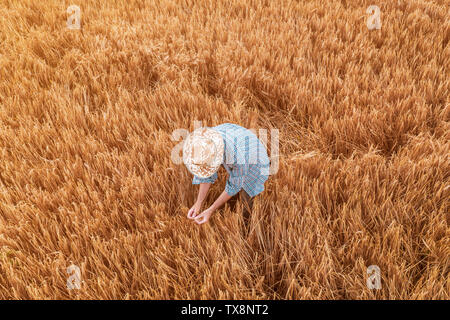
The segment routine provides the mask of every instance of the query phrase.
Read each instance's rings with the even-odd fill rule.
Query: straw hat
[[[183,146],[183,161],[190,172],[200,178],[207,178],[214,174],[219,168],[223,161],[224,149],[224,142],[221,134],[213,129],[202,127],[192,132],[186,139]]]

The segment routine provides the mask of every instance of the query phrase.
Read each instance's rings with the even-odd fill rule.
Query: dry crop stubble
[[[448,2],[444,1],[379,1],[382,29],[369,31],[366,24],[369,1],[108,1],[0,0],[0,299],[153,299],[158,298],[345,299],[448,299],[450,254],[449,207],[449,68],[450,62]],[[195,119],[211,126],[230,121],[251,128],[280,129],[280,160],[278,172],[269,178],[265,191],[256,199],[249,238],[241,238],[239,214],[226,208],[215,213],[209,224],[199,227],[186,219],[186,212],[197,196],[186,167],[171,162],[172,132],[182,127],[192,132]],[[366,284],[366,268],[377,264],[381,269],[382,289],[370,291]],[[73,3],[81,8],[81,30],[68,30],[66,8]],[[68,290],[66,268],[73,263],[81,268],[81,290]],[[221,193],[226,177],[223,169],[217,183],[210,189],[209,204]]]

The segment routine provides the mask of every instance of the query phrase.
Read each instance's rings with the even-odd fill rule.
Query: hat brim
[[[224,146],[224,142],[221,134],[217,131],[210,128],[200,128],[191,133],[186,139],[183,148],[183,161],[190,172],[194,175],[200,178],[206,178],[210,177],[217,172],[221,165],[223,161]],[[195,144],[196,139],[203,139],[205,138],[210,139],[214,144],[215,153],[214,158],[210,162],[203,164],[194,164],[191,155],[192,145]]]
[[[190,172],[194,175],[200,178],[208,178],[212,176],[213,174],[217,172],[220,167],[221,164],[215,166],[201,165],[189,164],[187,167]]]

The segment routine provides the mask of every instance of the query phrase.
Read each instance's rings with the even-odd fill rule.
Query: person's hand
[[[194,219],[197,224],[202,224],[208,221],[210,217],[213,212],[214,211],[210,208],[208,208],[200,214],[195,217]]]
[[[192,219],[193,219],[200,213],[201,207],[201,203],[196,202],[188,212],[187,217],[187,218]]]

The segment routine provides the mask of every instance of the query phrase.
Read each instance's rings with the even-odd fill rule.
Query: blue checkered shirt
[[[229,196],[233,196],[243,189],[247,192],[249,196],[253,197],[260,193],[264,190],[264,182],[268,179],[270,163],[266,148],[252,131],[235,124],[227,123],[211,128],[222,134],[224,142],[224,160],[222,164],[229,174],[225,189]],[[209,183],[214,183],[217,178],[217,172],[210,177],[206,178],[201,178],[194,176],[192,184]]]

